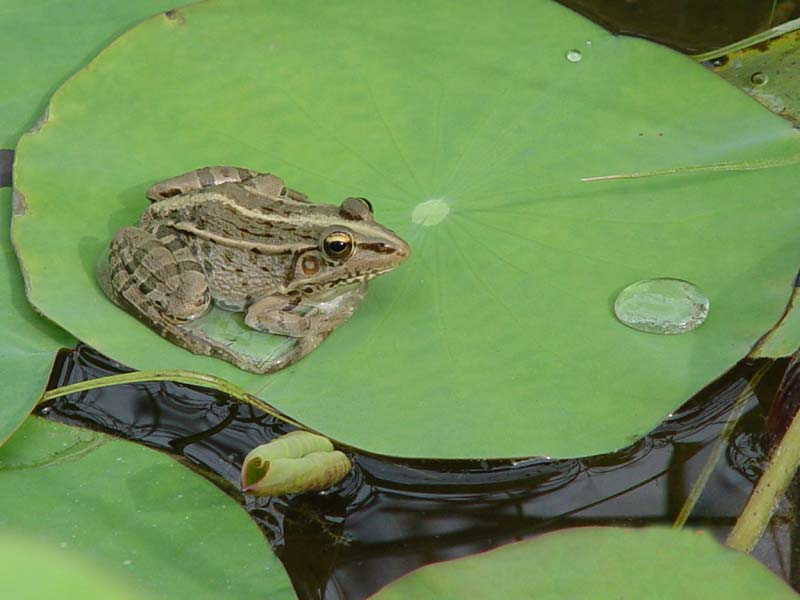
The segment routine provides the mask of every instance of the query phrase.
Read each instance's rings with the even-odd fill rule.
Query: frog
[[[261,374],[273,373],[297,362],[318,347],[335,329],[350,319],[364,300],[369,281],[391,271],[407,260],[412,250],[406,241],[375,220],[372,203],[363,197],[348,197],[339,205],[311,202],[305,194],[287,187],[278,175],[239,167],[215,166],[196,169],[154,184],[145,193],[151,202],[136,225],[118,229],[98,270],[98,280],[107,297],[162,336],[192,353],[223,359],[245,370]],[[244,316],[245,327],[260,332],[284,336],[292,340],[285,351],[259,361],[232,350],[230,345],[201,334],[187,325],[209,312],[212,306]]]

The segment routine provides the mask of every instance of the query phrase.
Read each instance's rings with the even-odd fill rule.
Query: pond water
[[[582,14],[613,32],[643,37],[666,45],[689,54],[698,54],[730,44],[787,21],[800,17],[800,3],[795,0],[707,0],[691,2],[684,0],[559,0],[560,3]]]
[[[170,383],[134,384],[94,390],[61,398],[39,407],[38,413],[48,419],[99,430],[167,452],[201,473],[244,506],[282,560],[300,598],[364,598],[392,580],[424,564],[462,556],[567,527],[594,525],[671,525],[680,514],[695,482],[710,460],[713,468],[686,525],[705,529],[724,542],[762,470],[770,441],[768,431],[783,427],[781,416],[775,411],[767,428],[767,417],[789,361],[743,362],[696,395],[652,432],[625,449],[609,454],[566,460],[538,459],[480,461],[397,460],[365,453],[339,445],[353,460],[354,469],[344,480],[326,492],[263,499],[239,493],[238,483],[242,460],[251,449],[295,428],[249,405],[239,404],[220,392]],[[791,502],[777,512],[754,555],[798,589]],[[50,388],[125,371],[123,367],[84,346],[60,354],[50,382]],[[727,422],[736,422],[728,443],[717,444]]]

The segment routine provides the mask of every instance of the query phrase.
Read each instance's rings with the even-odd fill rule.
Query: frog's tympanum
[[[136,226],[118,230],[109,247],[108,262],[100,268],[100,283],[110,298],[167,339],[195,353],[216,356],[251,371],[268,373],[292,364],[316,348],[331,331],[349,319],[364,299],[368,281],[395,268],[409,256],[410,248],[401,238],[374,220],[371,203],[363,198],[348,198],[339,206],[309,202],[305,195],[285,187],[283,180],[274,175],[233,167],[209,167],[190,172],[151,186],[146,195],[152,202]],[[213,304],[225,310],[244,313],[244,322],[252,329],[290,337],[294,342],[284,354],[259,363],[244,359],[224,344],[198,335],[186,324],[208,312]]]

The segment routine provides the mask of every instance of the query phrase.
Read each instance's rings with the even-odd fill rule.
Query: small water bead
[[[581,61],[582,57],[582,52],[576,49],[572,49],[568,51],[565,55],[567,60],[574,63]]]
[[[620,322],[634,329],[645,332],[663,334],[679,334],[688,332],[700,326],[706,319],[709,309],[709,298],[695,285],[686,281],[670,278],[657,278],[635,282],[622,290],[616,300],[614,307],[615,313]]]
[[[760,72],[754,72],[751,77],[751,83],[758,86],[764,86],[768,81],[768,74]]]

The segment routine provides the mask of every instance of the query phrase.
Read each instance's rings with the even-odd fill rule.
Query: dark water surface
[[[561,460],[541,459],[476,461],[395,460],[341,447],[353,460],[354,470],[328,492],[259,499],[237,491],[242,458],[254,447],[294,428],[250,406],[237,403],[220,392],[172,383],[135,384],[95,390],[61,398],[39,407],[39,414],[53,420],[99,430],[167,452],[188,463],[240,502],[258,524],[285,566],[300,598],[363,598],[399,576],[425,564],[466,555],[566,527],[594,525],[670,525],[680,511],[695,480],[715,450],[720,433],[740,398],[745,403],[742,415],[723,451],[686,526],[706,529],[722,541],[734,523],[761,472],[769,442],[765,422],[788,362],[743,362],[694,397],[646,437],[615,453],[576,459]],[[754,554],[798,589],[798,543],[789,502],[785,502]],[[60,354],[50,381],[51,388],[127,370],[87,347]],[[768,368],[753,392],[748,382]]]
[[[666,45],[689,54],[701,53],[728,45],[792,19],[800,18],[800,0],[557,0],[562,4],[589,18],[612,32],[643,37]]]

